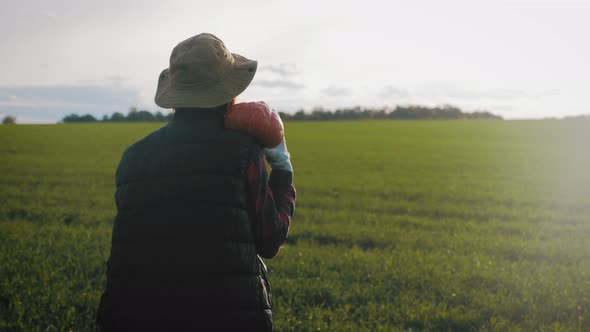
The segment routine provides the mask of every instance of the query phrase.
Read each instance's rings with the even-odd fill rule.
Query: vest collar
[[[186,125],[194,128],[213,129],[220,129],[224,128],[225,113],[217,109],[206,110],[200,109],[196,110],[190,109],[177,109],[173,115],[170,123],[174,125]]]

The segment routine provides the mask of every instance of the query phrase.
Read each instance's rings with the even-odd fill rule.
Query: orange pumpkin
[[[231,105],[226,113],[225,120],[225,128],[237,129],[255,137],[264,147],[271,148],[277,146],[282,142],[284,134],[284,129],[283,124],[278,113],[271,109],[266,103],[260,101],[258,102],[248,102]]]

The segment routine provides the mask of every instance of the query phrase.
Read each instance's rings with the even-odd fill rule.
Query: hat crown
[[[164,69],[159,75],[155,99],[157,105],[164,108],[210,108],[227,103],[245,90],[252,80],[256,72],[257,66],[257,61],[246,58],[238,54],[230,53],[221,40],[212,34],[202,33],[179,43],[172,51],[168,68]]]
[[[203,33],[190,38],[180,43],[174,48],[170,57],[170,83],[175,87],[179,89],[188,88],[205,85],[210,85],[224,78],[225,74],[231,70],[234,62],[233,56],[227,49],[222,41],[218,38],[211,34]]]

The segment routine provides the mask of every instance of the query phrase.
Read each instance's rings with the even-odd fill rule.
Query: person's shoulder
[[[150,133],[136,141],[130,145],[125,149],[123,153],[123,157],[127,156],[134,153],[148,149],[152,146],[162,144],[163,140],[164,141],[167,129],[167,126],[163,126]]]
[[[143,160],[148,156],[152,154],[151,152],[157,144],[160,144],[165,139],[166,133],[166,125],[150,133],[128,146],[123,152],[116,171],[116,182],[118,187],[130,174],[135,172],[138,165],[141,165]]]

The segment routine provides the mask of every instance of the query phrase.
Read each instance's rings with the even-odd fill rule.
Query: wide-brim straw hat
[[[210,33],[202,33],[181,42],[173,49],[170,58],[170,66],[161,72],[155,97],[155,103],[162,108],[209,108],[227,103],[244,91],[254,77],[257,67],[257,61],[248,59],[238,54],[230,53],[220,39]]]

